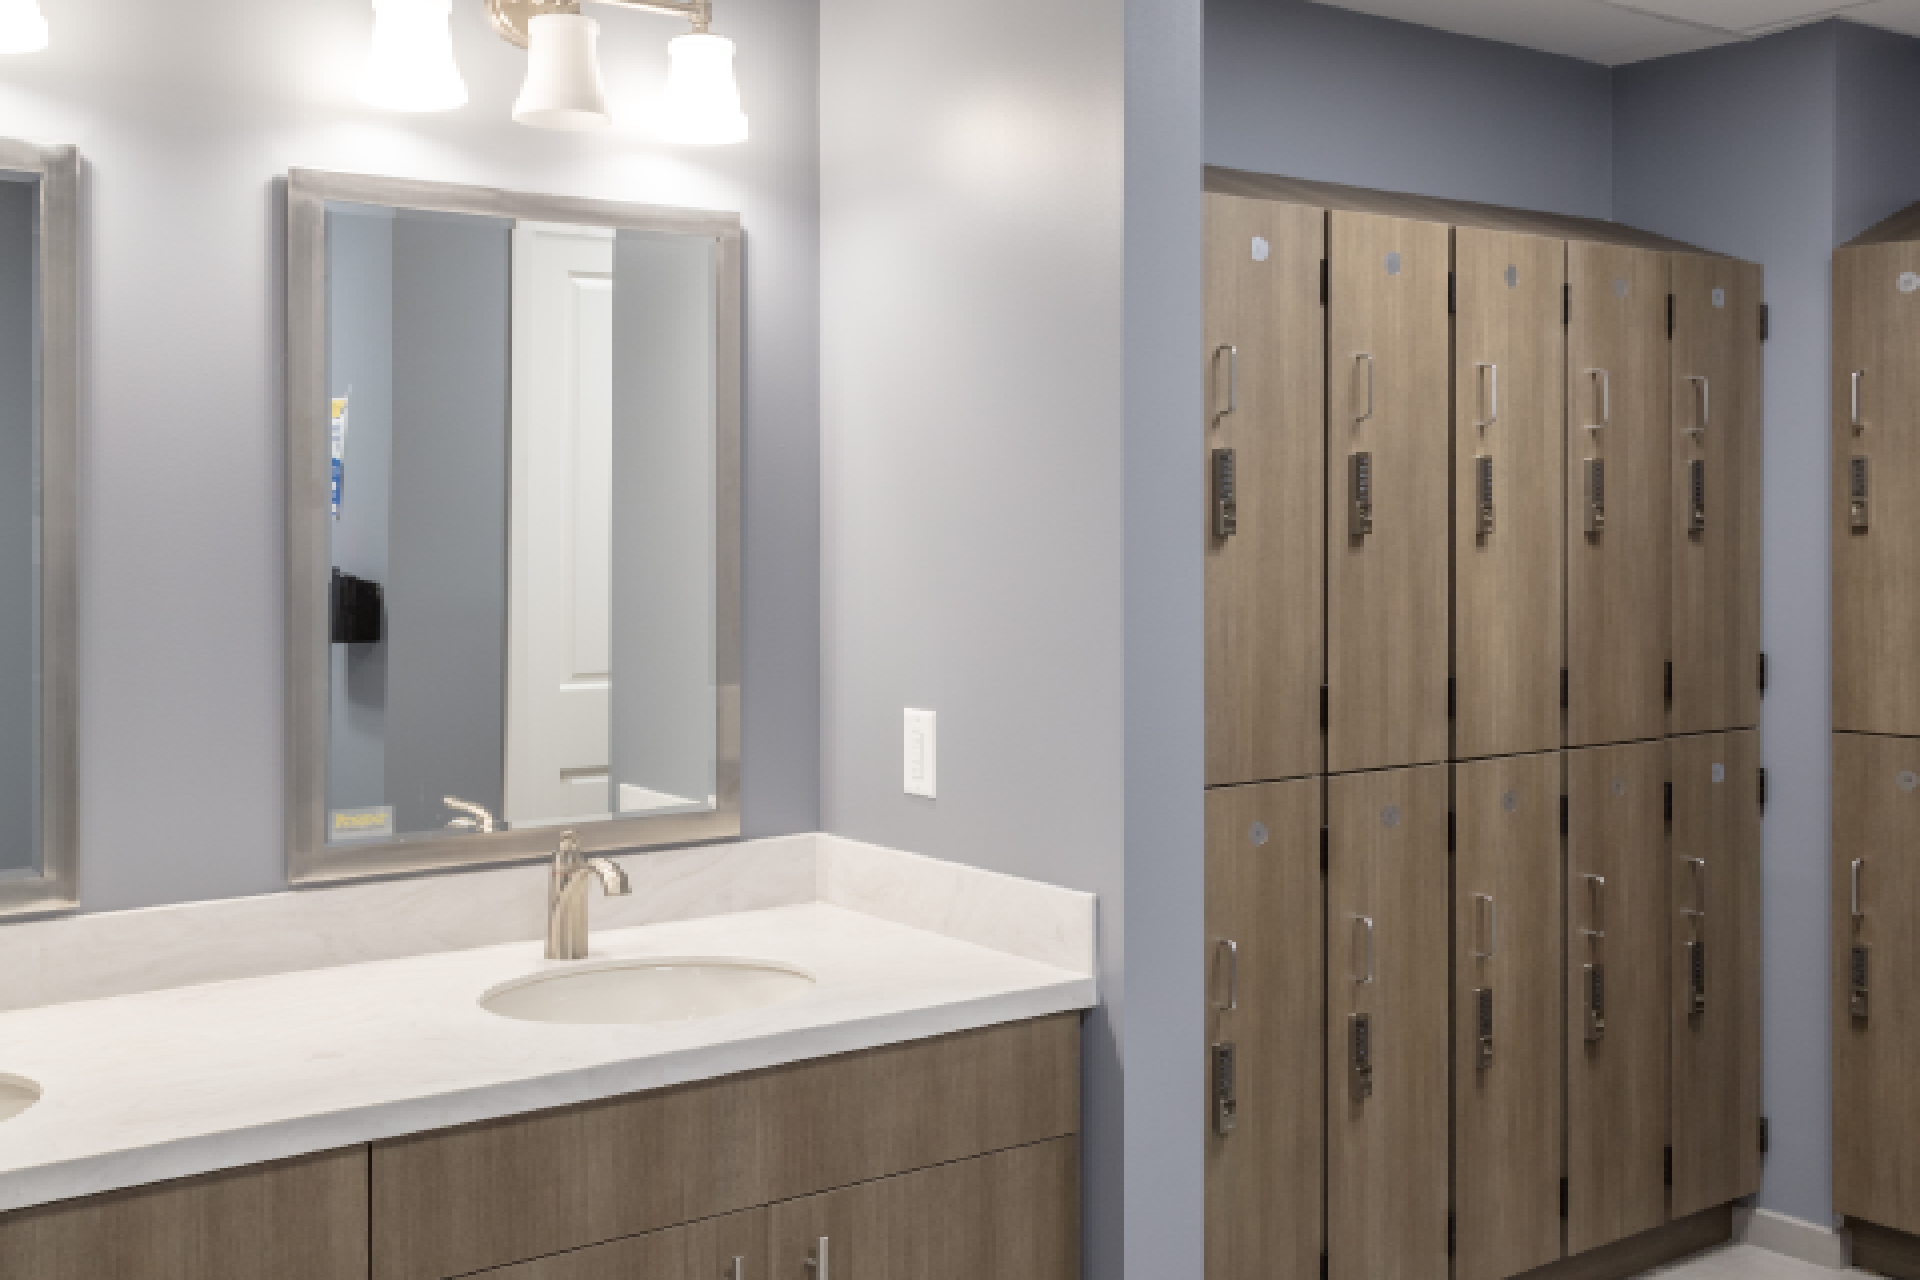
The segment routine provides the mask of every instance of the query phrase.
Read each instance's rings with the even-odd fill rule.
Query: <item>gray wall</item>
[[[715,26],[739,43],[738,71],[754,137],[732,149],[665,148],[635,122],[589,137],[516,127],[509,116],[526,57],[491,33],[481,4],[454,6],[454,44],[473,99],[460,111],[420,117],[376,111],[353,96],[373,18],[366,4],[326,0],[185,0],[171,6],[104,0],[49,8],[52,48],[7,62],[0,103],[7,134],[79,145],[86,163],[83,294],[80,892],[89,911],[263,892],[282,888],[282,210],[273,183],[290,165],[381,173],[546,192],[740,210],[747,230],[746,461],[745,829],[757,835],[819,826],[817,9],[812,0],[728,0]],[[671,20],[607,9],[598,14],[606,77],[618,112],[635,121],[663,83]],[[167,823],[163,815],[214,802],[216,823]]]
[[[1608,217],[1612,204],[1611,96],[1609,71],[1593,64],[1296,0],[1207,0],[1205,43],[1206,161],[1211,164],[1451,198],[1469,199],[1586,216]]]
[[[38,590],[35,559],[38,461],[37,446],[38,185],[0,177],[0,873],[39,868],[37,831],[38,690],[37,671]]]

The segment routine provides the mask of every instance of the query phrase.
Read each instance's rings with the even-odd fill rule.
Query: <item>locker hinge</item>
[[[1457,314],[1457,275],[1450,270],[1448,280],[1448,311],[1450,315]]]
[[[1563,667],[1560,674],[1560,705],[1563,710],[1569,707],[1569,672],[1567,668]]]
[[[1320,830],[1320,868],[1323,874],[1327,872],[1328,868],[1330,837],[1328,828],[1324,826]]]
[[[1560,822],[1560,831],[1563,836],[1567,835],[1569,831],[1569,798],[1563,794],[1560,798],[1560,808],[1559,812]]]
[[[1672,660],[1668,660],[1665,664],[1664,677],[1664,695],[1667,702],[1671,703],[1674,692],[1674,673]]]
[[[1673,1184],[1673,1148],[1669,1144],[1664,1150],[1664,1184],[1670,1188]]]
[[[1457,710],[1457,681],[1455,677],[1449,676],[1447,684],[1447,714],[1449,719],[1455,718]]]
[[[1563,286],[1563,327],[1570,326],[1571,312],[1571,284],[1566,282]]]
[[[1762,303],[1759,307],[1759,339],[1763,344],[1770,339],[1770,310],[1768,304]]]
[[[1447,848],[1449,853],[1456,852],[1456,841],[1457,823],[1456,814],[1450,810],[1448,814],[1447,827]]]
[[[1764,811],[1767,801],[1767,771],[1764,766],[1757,769],[1757,794],[1759,807]]]
[[[1671,292],[1667,299],[1667,323],[1669,340],[1673,338],[1675,330],[1675,297]]]
[[[1766,653],[1762,652],[1758,654],[1757,669],[1757,678],[1758,688],[1762,695],[1766,692],[1768,683],[1768,659]]]
[[[1664,820],[1670,824],[1673,819],[1673,784],[1669,781],[1664,784]]]
[[[1323,308],[1328,305],[1330,293],[1330,265],[1329,260],[1323,258],[1320,264],[1320,300]]]
[[[1758,1122],[1758,1144],[1760,1153],[1764,1155],[1769,1152],[1770,1142],[1769,1122],[1767,1117],[1761,1116]]]
[[[1324,684],[1320,688],[1320,727],[1323,732],[1329,728],[1329,699],[1328,686]]]
[[[1560,1215],[1562,1219],[1567,1219],[1569,1211],[1569,1180],[1563,1176],[1560,1180]]]
[[[1457,1244],[1457,1225],[1456,1214],[1449,1212],[1448,1220],[1447,1253],[1449,1257],[1455,1256]]]

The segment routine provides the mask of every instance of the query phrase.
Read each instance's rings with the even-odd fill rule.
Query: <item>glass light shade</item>
[[[577,14],[550,14],[533,17],[528,23],[529,41],[528,75],[513,110],[513,119],[522,124],[540,128],[577,131],[603,127],[611,122],[597,57],[598,22]]]
[[[48,43],[48,27],[36,0],[0,0],[0,54],[32,53],[46,48]]]
[[[360,96],[365,102],[390,109],[409,111],[440,111],[465,105],[468,92],[454,60],[450,29],[452,0],[373,0],[375,20],[371,51],[360,84]]]
[[[672,142],[709,145],[739,143],[748,137],[747,117],[743,114],[733,70],[734,45],[730,39],[708,33],[692,33],[670,41],[670,66],[659,125],[660,135]]]

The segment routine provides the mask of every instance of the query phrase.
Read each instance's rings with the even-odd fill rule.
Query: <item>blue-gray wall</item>
[[[38,706],[36,533],[38,460],[37,439],[38,185],[0,177],[0,875],[39,867],[37,815]]]

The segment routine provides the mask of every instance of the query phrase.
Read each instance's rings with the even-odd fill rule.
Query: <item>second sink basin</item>
[[[38,1086],[29,1081],[19,1077],[0,1074],[0,1122],[10,1119],[31,1107],[41,1098],[41,1092]]]
[[[804,971],[766,961],[700,958],[587,962],[562,970],[542,972],[497,986],[480,998],[481,1007],[494,1014],[519,1020],[576,1024],[652,1024],[683,1021],[760,1008],[793,998],[812,988],[815,980]]]

